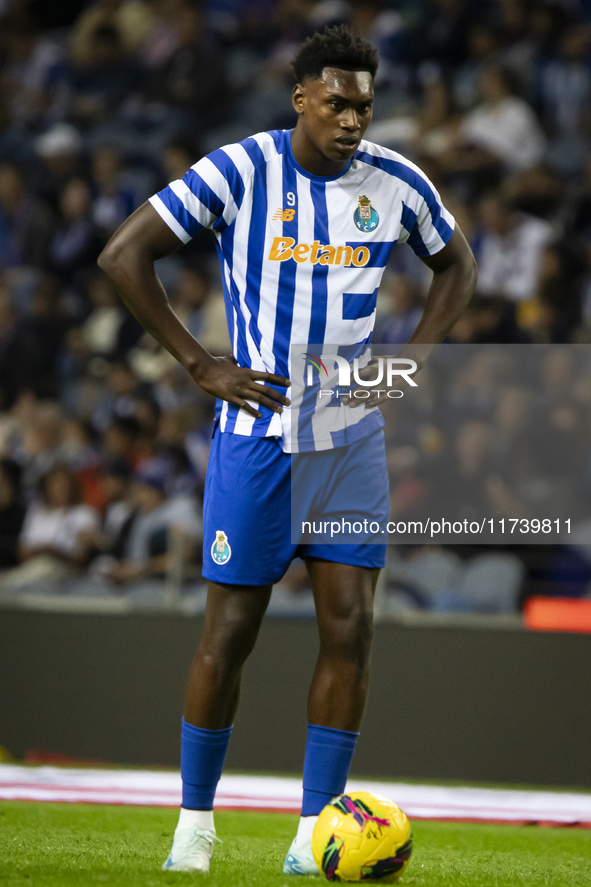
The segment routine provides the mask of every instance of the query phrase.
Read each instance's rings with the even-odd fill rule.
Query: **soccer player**
[[[299,118],[293,130],[261,133],[213,152],[138,209],[117,231],[98,260],[139,322],[184,366],[199,386],[218,399],[205,492],[203,575],[209,582],[203,633],[189,674],[181,736],[182,805],[172,849],[163,869],[208,871],[215,840],[213,804],[238,702],[242,667],[254,645],[273,588],[295,556],[303,556],[313,588],[321,646],[308,697],[308,732],[304,762],[302,817],[284,864],[284,873],[319,874],[311,852],[311,832],[321,808],[345,788],[367,693],[374,588],[386,555],[384,545],[294,545],[290,538],[290,453],[295,449],[290,422],[290,343],[329,343],[346,346],[369,341],[374,323],[377,289],[393,245],[406,241],[434,273],[423,316],[410,342],[433,347],[450,330],[474,291],[476,275],[473,254],[433,186],[418,168],[398,154],[362,139],[372,116],[373,84],[378,62],[375,49],[343,25],[311,36],[300,48],[294,60],[293,106]],[[233,358],[216,358],[207,353],[174,315],[154,268],[154,261],[177,250],[203,228],[212,229],[217,243]],[[346,427],[331,440],[341,464],[371,471],[376,499],[362,504],[365,511],[387,521],[387,476],[381,412],[340,408]]]

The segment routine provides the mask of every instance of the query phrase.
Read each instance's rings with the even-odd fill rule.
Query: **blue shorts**
[[[389,517],[389,492],[384,437],[382,428],[348,446],[319,453],[291,455],[284,453],[277,438],[249,437],[220,431],[215,424],[205,484],[203,574],[205,578],[222,584],[267,585],[279,582],[295,557],[314,557],[329,561],[379,569],[385,565],[386,544],[359,543],[355,544],[305,544],[292,542],[292,502],[291,487],[292,459],[311,456],[311,470],[305,470],[306,483],[298,485],[298,507],[305,507],[307,497],[311,509],[318,508],[318,499],[324,497],[323,514],[343,515],[343,481],[353,471],[362,482],[355,487],[363,490],[364,502],[354,502],[355,515],[364,514],[384,526]],[[314,485],[314,476],[321,483]]]

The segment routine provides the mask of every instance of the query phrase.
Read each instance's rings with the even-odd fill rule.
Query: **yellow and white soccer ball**
[[[410,822],[404,812],[393,802],[385,797],[364,791],[353,791],[336,797],[321,811],[312,836],[312,849],[315,860],[320,870],[328,880],[350,882],[381,880],[386,883],[396,882],[407,866],[412,852],[412,834]]]

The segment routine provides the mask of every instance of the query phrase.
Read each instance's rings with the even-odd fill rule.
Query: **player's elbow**
[[[117,276],[117,270],[121,265],[123,261],[123,256],[124,250],[119,238],[115,234],[103,249],[98,258],[97,263],[100,269],[108,276],[113,278]]]
[[[106,246],[101,252],[98,257],[97,262],[98,267],[106,273],[109,265],[109,257]]]

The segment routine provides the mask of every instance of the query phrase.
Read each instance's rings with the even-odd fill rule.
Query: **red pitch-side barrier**
[[[530,629],[541,631],[553,631],[591,633],[591,599],[574,599],[566,598],[534,597],[527,600],[524,609],[524,618],[526,626]]]

